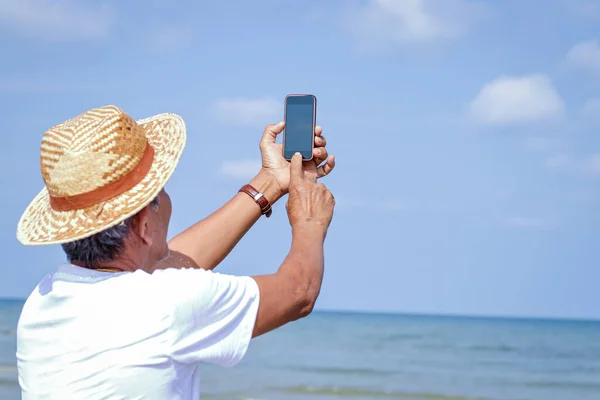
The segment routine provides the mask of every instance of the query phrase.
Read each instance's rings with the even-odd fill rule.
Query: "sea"
[[[202,399],[265,400],[401,399],[406,400],[555,400],[600,400],[600,321],[548,320],[357,313],[348,313],[316,311],[308,317],[253,340],[244,359],[235,367],[226,369],[211,365],[202,365],[201,387]],[[20,399],[15,362],[16,325],[23,302],[15,300],[0,300],[0,400]]]

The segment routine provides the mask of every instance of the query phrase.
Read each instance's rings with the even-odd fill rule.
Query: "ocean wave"
[[[398,373],[396,372],[387,370],[366,368],[357,368],[335,367],[321,367],[299,366],[291,366],[286,369],[304,372],[308,372],[322,374],[349,375],[373,376],[392,375]]]
[[[17,369],[16,365],[0,364],[0,385],[7,385],[5,384],[12,385],[17,384],[18,380],[17,375]]]
[[[466,349],[470,351],[479,352],[493,352],[506,353],[517,352],[521,349],[512,346],[501,344],[497,345],[479,345],[467,346]]]
[[[271,388],[274,390],[294,394],[337,397],[344,398],[371,398],[394,399],[431,400],[490,400],[480,397],[475,397],[438,393],[416,392],[393,391],[359,388],[326,386],[322,387],[306,386],[292,386],[288,387]]]
[[[17,367],[16,365],[4,364],[0,364],[0,374],[9,374],[16,375],[17,373]]]
[[[501,344],[479,345],[463,345],[448,343],[436,343],[424,342],[416,346],[417,348],[425,350],[433,350],[450,351],[454,352],[459,351],[463,351],[477,353],[517,353],[522,352],[522,349],[513,346]]]
[[[439,343],[425,342],[423,343],[417,344],[416,343],[415,348],[419,349],[428,350],[432,350],[451,351],[457,348],[454,344],[446,343]]]
[[[241,394],[237,392],[225,392],[223,393],[202,393],[202,399],[213,400],[233,400],[231,399],[240,400],[264,400],[256,397],[248,397],[247,395]]]
[[[600,391],[600,383],[592,382],[583,382],[561,381],[532,381],[528,382],[524,382],[524,386],[530,387],[547,388],[554,388],[586,390]]]
[[[425,338],[431,339],[431,336],[426,336],[422,334],[402,333],[396,333],[383,338],[384,341],[388,341],[395,342],[393,341],[415,340],[419,340]]]

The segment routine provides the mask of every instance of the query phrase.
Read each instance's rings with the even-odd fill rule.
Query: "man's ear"
[[[152,237],[149,225],[149,220],[150,216],[149,211],[147,206],[139,212],[132,221],[131,226],[132,233],[133,233],[141,239],[144,244],[148,245],[152,245]]]

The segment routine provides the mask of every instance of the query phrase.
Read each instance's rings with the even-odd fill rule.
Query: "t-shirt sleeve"
[[[243,358],[251,340],[259,304],[259,289],[255,280],[247,276],[236,276],[217,273],[200,269],[171,269],[154,272],[167,278],[161,283],[162,289],[170,292],[169,298],[173,300],[171,329],[172,345],[171,357],[178,362],[187,363],[210,362],[226,367],[234,366]],[[163,287],[163,283],[169,287]]]

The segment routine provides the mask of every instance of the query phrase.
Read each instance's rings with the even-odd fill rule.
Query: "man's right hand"
[[[324,237],[332,219],[335,203],[334,197],[325,185],[316,181],[316,174],[304,171],[302,157],[300,153],[296,153],[291,160],[289,196],[286,205],[289,220],[293,230],[302,229],[318,230]]]

